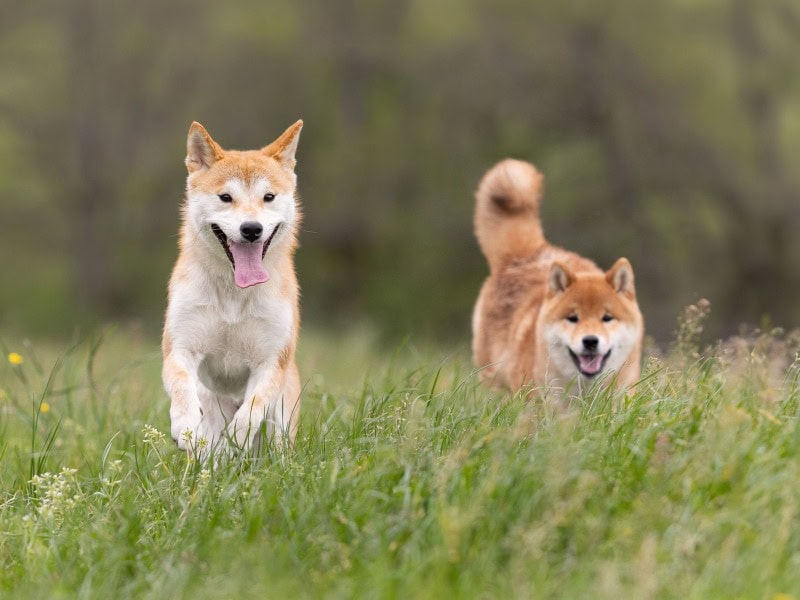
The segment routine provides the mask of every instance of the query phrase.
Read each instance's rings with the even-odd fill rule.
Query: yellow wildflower
[[[49,403],[45,402],[42,402],[40,406],[40,411],[42,414],[46,413],[50,411],[50,407]]]
[[[11,364],[16,366],[20,365],[24,362],[24,358],[19,354],[15,352],[8,353],[8,360]]]

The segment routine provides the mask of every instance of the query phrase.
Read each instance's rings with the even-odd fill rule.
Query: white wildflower
[[[198,475],[197,482],[197,490],[203,490],[207,488],[211,478],[211,474],[208,468],[203,468]]]
[[[145,424],[145,425],[142,431],[143,435],[143,440],[146,444],[153,445],[161,442],[165,439],[165,435],[149,424]]]
[[[49,472],[34,476],[29,483],[35,488],[38,497],[35,503],[36,515],[56,527],[60,526],[63,521],[65,513],[77,507],[83,498],[81,491],[75,477],[77,470],[64,466],[59,473],[55,474]]]

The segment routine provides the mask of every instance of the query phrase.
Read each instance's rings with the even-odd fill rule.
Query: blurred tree
[[[483,171],[506,155],[534,161],[546,175],[545,228],[551,240],[595,258],[604,267],[623,254],[632,260],[649,331],[665,340],[681,307],[702,294],[713,300],[714,335],[769,316],[778,324],[798,326],[800,309],[794,299],[800,282],[799,179],[789,160],[800,148],[800,9],[793,0],[760,3],[753,0],[643,3],[634,1],[406,0],[389,3],[348,0],[306,2],[241,0],[228,3],[144,0],[132,6],[89,0],[31,3],[8,0],[0,8],[0,205],[0,248],[5,256],[0,308],[0,327],[59,333],[110,318],[139,318],[156,330],[160,325],[166,281],[174,257],[186,130],[193,119],[201,120],[224,146],[258,148],[298,117],[306,119],[298,168],[306,215],[298,258],[306,323],[345,324],[362,319],[377,323],[388,335],[425,334],[469,338],[469,314],[486,268],[471,233],[472,192]]]
[[[731,5],[731,32],[734,58],[738,63],[740,101],[743,109],[743,128],[752,141],[751,181],[744,189],[744,195],[738,195],[729,254],[739,269],[739,279],[747,283],[741,290],[740,301],[728,309],[726,317],[733,320],[744,319],[760,310],[764,298],[778,298],[790,291],[800,290],[800,273],[795,269],[797,252],[798,210],[800,206],[800,189],[789,177],[784,156],[781,131],[781,98],[786,96],[786,80],[781,77],[782,66],[789,60],[796,66],[796,58],[783,57],[774,43],[770,44],[761,24],[766,19],[772,21],[773,35],[785,27],[788,33],[796,37],[800,32],[800,14],[795,5],[778,3],[766,8],[751,0],[734,0]],[[773,309],[773,318],[781,322],[792,315],[782,307]],[[796,68],[794,75],[800,75]]]

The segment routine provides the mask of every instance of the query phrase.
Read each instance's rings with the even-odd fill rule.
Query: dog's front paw
[[[202,414],[199,408],[195,408],[197,409],[178,412],[172,410],[171,419],[171,434],[179,449],[184,451],[196,449],[205,437],[201,426]]]
[[[226,437],[230,449],[249,451],[259,432],[263,418],[260,418],[255,415],[237,413],[228,425],[226,433]]]

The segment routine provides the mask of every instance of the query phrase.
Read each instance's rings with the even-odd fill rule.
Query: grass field
[[[213,468],[189,461],[170,441],[166,399],[160,387],[158,344],[121,332],[86,340],[67,351],[5,338],[0,393],[0,595],[4,598],[292,598],[296,597],[527,598],[800,598],[800,444],[797,339],[783,334],[753,334],[700,350],[696,344],[699,316],[690,312],[671,352],[647,362],[643,382],[631,399],[594,389],[565,406],[536,394],[505,395],[479,386],[464,346],[451,355],[406,344],[390,355],[379,351],[365,332],[342,337],[304,334],[300,363],[307,386],[296,448],[285,456],[267,448],[257,459],[227,461]]]

